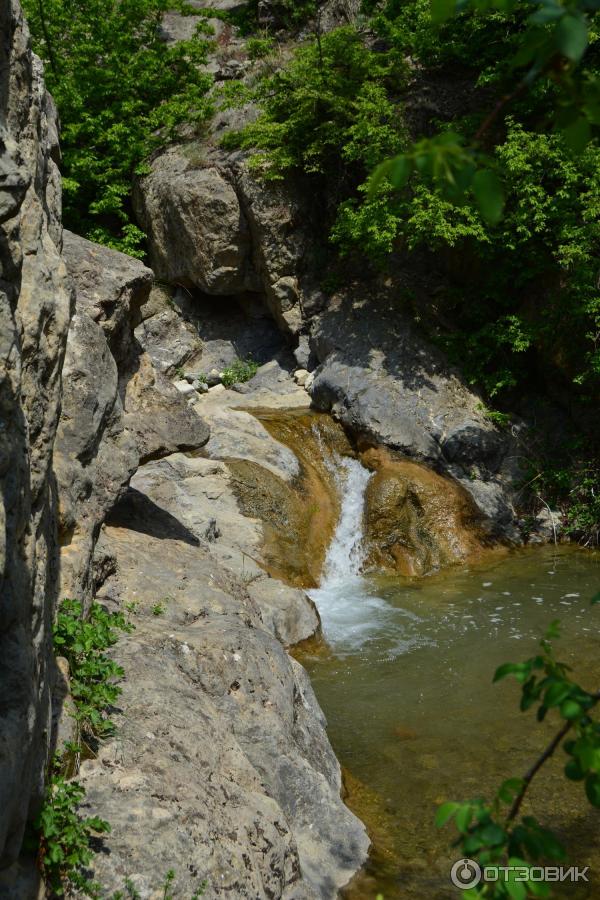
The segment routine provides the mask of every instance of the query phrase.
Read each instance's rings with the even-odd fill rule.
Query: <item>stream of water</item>
[[[446,800],[490,796],[505,778],[524,773],[557,729],[555,719],[536,724],[534,715],[518,712],[519,686],[508,681],[492,686],[492,673],[501,662],[522,660],[535,653],[538,640],[552,620],[561,619],[560,656],[574,667],[583,686],[596,690],[600,682],[600,609],[590,607],[590,598],[600,588],[600,554],[568,547],[529,549],[487,564],[456,567],[423,579],[377,578],[361,575],[363,497],[370,474],[355,458],[332,458],[341,499],[341,512],[319,588],[310,592],[320,611],[329,652],[302,656],[328,721],[330,738],[347,773],[348,802],[369,825],[374,845],[368,864],[344,895],[350,898],[374,898],[380,891],[386,899],[457,897],[449,881],[450,864],[457,858],[451,827],[439,832],[432,823],[437,805]],[[561,888],[556,895],[586,898],[600,897],[600,813],[588,805],[581,786],[563,779],[564,753],[549,762],[535,781],[525,808],[559,833],[568,848],[572,865],[590,866],[590,884]]]

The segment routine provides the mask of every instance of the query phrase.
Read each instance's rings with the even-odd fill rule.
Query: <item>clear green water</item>
[[[590,607],[590,597],[600,589],[600,554],[567,548],[520,551],[491,565],[459,568],[417,581],[394,579],[364,580],[364,600],[374,615],[350,617],[348,627],[337,616],[330,634],[331,653],[302,656],[328,721],[330,738],[343,766],[350,772],[350,803],[371,827],[375,846],[368,864],[346,895],[353,898],[373,898],[381,891],[387,900],[398,898],[441,898],[458,896],[449,883],[449,867],[458,854],[449,846],[454,833],[450,827],[438,832],[432,823],[437,804],[446,800],[491,795],[504,778],[524,773],[555,732],[555,718],[538,725],[533,715],[518,712],[519,687],[509,680],[492,686],[493,671],[501,662],[523,660],[536,651],[537,641],[553,618],[564,623],[559,655],[574,667],[581,683],[592,690],[600,686],[600,607]],[[561,751],[535,780],[526,809],[558,832],[569,849],[571,864],[592,867],[589,887],[566,891],[569,896],[600,898],[600,812],[589,807],[580,785],[567,782],[561,774],[565,756]],[[347,603],[361,604],[361,591],[353,589]]]

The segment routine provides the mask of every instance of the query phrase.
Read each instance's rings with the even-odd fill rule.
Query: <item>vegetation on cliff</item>
[[[549,75],[499,113],[486,139],[486,151],[505,193],[504,216],[490,215],[493,197],[481,206],[481,193],[473,182],[467,194],[460,189],[461,173],[454,169],[455,189],[441,194],[434,183],[419,178],[419,169],[438,164],[446,172],[447,158],[430,161],[431,136],[452,127],[436,139],[452,149],[468,140],[516,78],[511,62],[527,31],[526,7],[484,15],[464,13],[438,29],[432,20],[427,0],[410,0],[404,3],[387,2],[360,31],[346,26],[299,49],[289,67],[262,80],[254,94],[264,114],[237,138],[241,146],[258,148],[257,162],[269,177],[282,177],[292,169],[318,181],[331,212],[328,221],[331,237],[344,254],[359,254],[377,265],[391,263],[399,255],[415,264],[424,258],[440,283],[427,325],[454,358],[459,360],[468,380],[481,386],[492,399],[509,402],[527,378],[543,379],[548,372],[577,386],[579,397],[591,397],[600,379],[600,305],[595,258],[598,246],[600,213],[600,153],[596,140],[574,148],[573,130],[548,130],[558,90]],[[374,167],[399,149],[424,153],[413,174],[395,171],[369,193],[369,177]],[[594,44],[586,68],[588,80],[596,76]],[[428,94],[430,111],[424,113],[415,97]],[[397,191],[392,183],[407,183]]]
[[[374,271],[412,272],[411,285],[399,278],[398,300],[459,366],[469,383],[481,389],[491,406],[506,410],[518,409],[524,390],[569,404],[589,432],[595,431],[588,411],[600,388],[600,298],[597,265],[600,231],[600,147],[590,128],[596,118],[599,68],[593,19],[589,33],[590,46],[565,44],[554,50],[555,30],[567,7],[553,7],[532,24],[530,5],[512,4],[451,17],[452,3],[437,25],[428,0],[365,2],[359,24],[312,36],[284,69],[268,73],[252,91],[243,93],[259,103],[263,114],[240,133],[226,135],[225,145],[254,150],[252,165],[267,178],[304,177],[322,204],[323,239],[332,246],[331,265],[338,278],[363,270],[366,261]],[[596,542],[600,528],[596,499],[600,488],[593,438],[575,441],[531,461],[531,476],[549,504],[562,503],[572,534]],[[523,85],[519,80],[537,58],[539,36],[551,42],[538,72]],[[580,6],[568,7],[567,31],[588,25]]]
[[[208,93],[212,79],[199,68],[206,60],[206,44],[201,36],[172,45],[165,42],[159,28],[166,10],[183,5],[177,0],[128,0],[109,4],[100,0],[23,0],[35,49],[46,64],[46,82],[58,107],[60,117],[63,185],[63,219],[66,227],[92,240],[141,257],[144,234],[134,222],[131,207],[131,185],[135,171],[143,171],[143,163],[152,150],[170,140],[183,123],[189,131],[203,127],[211,111]]]

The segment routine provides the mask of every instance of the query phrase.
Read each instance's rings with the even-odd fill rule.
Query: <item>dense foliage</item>
[[[99,897],[98,887],[87,876],[85,871],[94,856],[90,845],[91,839],[96,835],[111,832],[109,823],[97,817],[82,818],[77,808],[85,796],[85,790],[78,781],[67,781],[61,774],[53,774],[47,787],[44,802],[35,823],[39,839],[39,860],[46,884],[54,897],[62,897],[74,890],[84,896]]]
[[[60,113],[65,226],[96,241],[139,255],[144,235],[134,223],[131,211],[131,178],[153,148],[170,140],[182,123],[199,128],[210,113],[208,95],[211,79],[199,69],[206,56],[205,42],[200,38],[170,46],[162,39],[159,26],[165,11],[178,5],[177,0],[24,0],[23,4],[31,30],[34,47],[46,64],[46,81]]]
[[[480,171],[470,156],[470,138],[515,83],[514,57],[531,29],[529,5],[514,4],[482,16],[466,12],[439,27],[433,22],[429,0],[390,0],[386,3],[364,3],[365,12],[373,14],[360,31],[347,27],[319,37],[297,51],[289,67],[264,79],[255,92],[264,114],[237,141],[258,151],[254,163],[269,177],[281,177],[292,169],[326,184],[327,201],[336,213],[323,219],[342,254],[362,254],[379,267],[398,256],[426,269],[436,296],[423,320],[430,333],[459,361],[468,379],[497,403],[509,403],[526,381],[543,387],[545,379],[559,378],[585,398],[593,395],[600,382],[600,298],[595,261],[599,246],[600,152],[595,140],[575,153],[572,121],[560,130],[552,130],[552,118],[566,89],[547,73],[500,110],[484,139],[486,167]],[[423,117],[406,108],[406,101],[425,90],[433,100],[433,109]],[[375,188],[368,178],[375,164],[400,151],[395,168],[383,173]],[[425,174],[456,180],[442,194]],[[594,32],[586,72],[595,74]]]
[[[402,124],[395,106],[389,98],[389,91],[399,83],[398,73],[389,59],[368,49],[355,29],[349,26],[335,30],[298,49],[289,66],[278,70],[261,80],[253,96],[263,108],[263,115],[240,134],[227,136],[226,143],[259,149],[251,163],[269,179],[282,179],[289,171],[299,170],[306,174],[322,178],[330,191],[340,190],[337,172],[346,183],[346,192],[354,187],[353,172],[364,179],[373,167],[388,155],[397,151],[401,145]]]
[[[600,115],[600,68],[594,24],[594,2],[530,4],[501,0],[477,2],[476,8],[441,0],[364,0],[358,23],[323,35],[317,29],[284,69],[269,68],[249,96],[263,109],[260,117],[240,134],[227,136],[228,142],[254,151],[252,165],[267,179],[302,176],[320,205],[324,241],[347,261],[332,268],[339,273],[388,269],[409,271],[419,293],[399,287],[397,301],[416,313],[419,323],[460,367],[467,380],[482,391],[489,406],[502,410],[518,409],[523,393],[547,395],[578,405],[582,417],[600,388],[600,294],[597,259],[600,251],[600,147],[592,132]],[[583,540],[597,542],[600,526],[597,498],[600,488],[592,441],[573,452],[567,447],[559,460],[530,460],[532,477],[544,501],[561,504],[567,515],[567,531]],[[340,283],[329,269],[323,288]]]

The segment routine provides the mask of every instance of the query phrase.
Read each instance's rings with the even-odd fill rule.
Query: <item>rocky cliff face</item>
[[[61,596],[73,596],[89,601],[94,591],[93,568],[94,548],[107,513],[120,498],[139,462],[181,450],[201,447],[208,439],[208,427],[189,408],[184,398],[162,374],[155,369],[133,335],[141,319],[140,309],[147,302],[154,276],[152,271],[136,260],[65,231],[64,257],[75,291],[75,309],[68,336],[63,375],[62,411],[56,439],[55,462],[59,495],[59,534],[61,546]]]
[[[31,53],[27,28],[16,0],[0,0],[0,489],[0,823],[0,867],[8,866],[18,855],[26,821],[39,800],[50,736],[50,702],[51,660],[49,638],[52,610],[58,589],[57,500],[51,457],[61,404],[61,370],[65,351],[72,299],[65,266],[61,256],[61,206],[58,141],[55,108],[44,87],[40,62]]]
[[[57,740],[55,724],[66,691],[52,654],[51,625],[57,602],[65,596],[135,607],[136,632],[123,640],[118,652],[127,669],[118,740],[102,746],[96,762],[84,764],[80,776],[88,790],[88,807],[113,822],[113,832],[94,868],[105,890],[120,890],[130,876],[149,897],[171,867],[185,870],[185,888],[196,889],[202,876],[209,877],[208,897],[333,897],[365,858],[369,842],[363,826],[341,803],[341,771],[326,737],[324,721],[303,670],[283,649],[319,629],[318,613],[303,592],[271,579],[259,564],[263,531],[240,512],[231,473],[223,462],[187,456],[181,451],[201,451],[209,437],[208,425],[171,378],[178,363],[201,353],[198,333],[152,285],[154,273],[139,262],[62,231],[56,117],[17,2],[0,1],[0,479],[2,487],[0,573],[0,895],[16,900],[38,897],[38,872],[19,857],[25,825],[40,805],[46,765]],[[244,241],[245,225],[240,217],[234,234],[191,235],[192,265],[207,273],[204,286],[215,293],[256,288],[260,264],[230,253],[228,242]],[[245,439],[254,458],[264,453],[280,465],[286,453],[250,415],[215,404],[215,439],[207,457],[228,456],[227,446]],[[249,404],[307,401],[285,370],[267,368],[265,380],[257,379]],[[272,322],[251,305],[240,312],[247,342],[268,358],[282,346]],[[209,340],[214,365],[236,357],[231,340]],[[190,282],[174,253],[164,273],[174,282]],[[284,459],[283,478],[294,479],[297,462]],[[220,215],[227,211],[217,196],[214,206]],[[205,184],[218,182],[210,171]]]
[[[219,149],[218,133],[236,123],[222,115],[207,142],[172,147],[154,159],[151,173],[136,185],[135,208],[148,231],[153,268],[61,230],[56,118],[16,0],[0,0],[0,702],[0,895],[23,900],[36,892],[16,865],[25,826],[40,801],[45,763],[53,747],[51,699],[54,671],[50,633],[56,602],[66,596],[133,610],[136,632],[123,638],[115,652],[126,671],[117,733],[80,772],[90,812],[109,819],[114,826],[93,866],[106,891],[120,891],[129,877],[144,897],[153,896],[169,868],[177,868],[180,890],[193,892],[206,876],[213,897],[332,898],[364,860],[369,843],[364,828],[340,800],[341,774],[306,675],[284,648],[319,632],[319,615],[302,590],[308,569],[315,581],[338,508],[322,489],[317,435],[295,454],[272,410],[314,407],[336,416],[353,439],[341,452],[359,451],[378,471],[366,502],[371,563],[417,574],[469,555],[471,521],[491,535],[513,538],[511,443],[482,416],[479,399],[393,308],[391,293],[324,296],[311,228],[312,202],[297,184],[267,187],[252,175],[244,155]],[[263,366],[248,384],[201,386],[198,376],[217,373],[250,354]],[[357,4],[330,2],[324,28]],[[183,24],[174,14],[164,22],[168,39],[177,39]],[[229,77],[233,59],[212,62],[217,77]],[[275,4],[261,3],[262,16],[276,15]],[[422,472],[415,460],[443,473]],[[424,527],[432,545],[422,551]],[[449,534],[437,541],[441,521]]]
[[[418,334],[399,308],[393,288],[357,283],[352,290],[326,297],[320,288],[319,256],[311,232],[311,202],[293,180],[275,186],[256,180],[242,152],[226,153],[216,145],[221,133],[217,119],[211,141],[174,147],[154,161],[151,173],[137,185],[137,209],[149,233],[152,260],[162,278],[184,286],[201,302],[208,295],[223,297],[224,304],[252,296],[263,303],[285,337],[299,367],[315,373],[309,383],[314,407],[333,414],[363,445],[386,446],[411,459],[423,462],[456,479],[473,498],[490,536],[519,542],[512,499],[515,448],[514,438],[501,433],[485,416],[481,399],[433,346]]]

